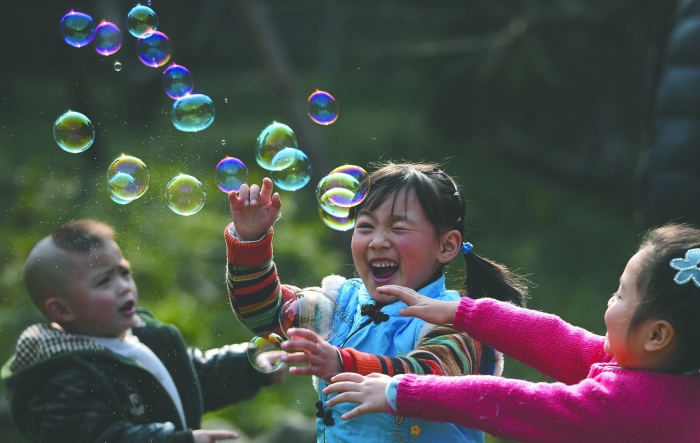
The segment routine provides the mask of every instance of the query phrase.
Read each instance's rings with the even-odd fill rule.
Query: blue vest
[[[329,342],[333,345],[345,348],[353,348],[359,351],[391,357],[401,357],[413,350],[418,342],[421,330],[426,323],[421,319],[399,315],[399,310],[407,306],[399,300],[380,309],[389,316],[389,320],[378,324],[372,322],[360,329],[358,328],[369,319],[359,311],[362,305],[375,303],[359,278],[345,281],[339,289],[337,299],[340,310],[334,333]],[[319,399],[323,404],[324,409],[331,409],[334,424],[330,426],[325,426],[322,419],[317,419],[317,443],[336,442],[361,443],[370,442],[395,442],[416,443],[421,442],[484,443],[483,432],[462,427],[455,424],[432,422],[410,418],[395,417],[387,413],[372,413],[347,421],[339,417],[358,405],[347,403],[328,408],[325,403],[336,394],[327,395],[320,394]],[[444,284],[444,275],[437,280],[417,292],[438,300],[453,301],[461,298],[456,291],[446,291]],[[319,393],[327,385],[319,379]]]

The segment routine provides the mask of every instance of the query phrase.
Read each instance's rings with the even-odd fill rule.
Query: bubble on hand
[[[329,125],[335,122],[339,115],[339,107],[333,96],[326,92],[322,91],[316,91],[308,97],[307,106],[307,112],[310,118],[316,123],[323,125]]]
[[[195,214],[201,210],[205,203],[206,199],[206,193],[202,184],[199,180],[192,176],[184,174],[180,174],[171,180],[167,185],[165,191],[165,199],[168,207],[175,213],[179,215],[188,216]]]
[[[95,34],[93,42],[96,52],[102,55],[107,56],[114,54],[121,48],[122,42],[122,35],[120,29],[114,24],[103,20],[95,29]]]
[[[293,131],[289,126],[281,123],[273,122],[261,132],[256,141],[256,162],[263,168],[271,171],[284,169],[290,165],[294,160],[294,156],[284,154],[283,156],[275,158],[280,152],[287,148],[298,149],[297,141]]]
[[[71,153],[79,153],[85,151],[93,144],[95,136],[95,129],[91,121],[84,115],[78,112],[70,111],[60,116],[54,123],[53,132],[54,138],[57,144],[64,150]]]
[[[369,184],[366,171],[362,167],[351,165],[345,165],[335,169],[328,175],[320,180],[317,186],[316,193],[318,203],[324,211],[333,216],[346,217],[347,213],[346,208],[350,208],[359,204],[366,198],[369,188]]]
[[[271,373],[281,368],[285,364],[280,358],[287,353],[281,349],[281,345],[284,340],[280,335],[270,332],[264,332],[253,337],[249,343],[247,350],[248,359],[252,366],[261,373]]]
[[[190,94],[175,101],[172,106],[171,115],[174,126],[180,131],[189,132],[197,132],[205,129],[213,123],[216,113],[213,102],[208,96],[201,94]]]
[[[65,42],[72,46],[80,48],[91,42],[95,34],[95,23],[92,17],[84,13],[71,10],[71,11],[64,15],[60,22],[60,30]]]
[[[118,72],[121,71],[122,67],[122,66],[121,62],[117,61],[115,61],[114,66],[114,70]]]
[[[290,164],[282,170],[274,170],[270,172],[270,177],[275,185],[280,188],[287,191],[295,191],[305,186],[310,180],[312,172],[312,167],[307,155],[298,149],[286,148],[277,155],[282,155],[285,157],[278,160],[281,162]],[[289,163],[288,159],[291,159],[291,163]],[[275,164],[275,158],[272,163]]]
[[[149,187],[150,179],[150,173],[144,162],[135,157],[122,155],[111,163],[107,171],[108,189],[112,200],[120,204],[127,204],[143,196]]]
[[[137,5],[128,12],[126,19],[126,26],[128,30],[134,37],[139,38],[148,37],[156,31],[158,27],[158,19],[156,14],[149,6]]]
[[[347,231],[354,228],[355,224],[355,218],[349,216],[335,216],[328,213],[319,207],[319,215],[324,224],[333,229],[339,231]]]
[[[249,175],[248,169],[242,161],[236,158],[230,157],[227,156],[217,164],[215,172],[215,180],[219,189],[226,193],[239,190],[242,184],[247,182]]]
[[[147,66],[152,67],[159,67],[164,65],[169,61],[172,51],[170,40],[165,34],[159,31],[155,31],[148,36],[137,40],[137,53],[140,61]]]
[[[187,68],[173,63],[163,72],[163,83],[166,94],[170,97],[177,100],[191,93],[193,89],[193,76]]]
[[[340,309],[337,303],[328,295],[316,288],[306,288],[294,294],[293,298],[289,299],[282,305],[279,315],[279,321],[281,329],[284,335],[289,338],[288,330],[292,328],[303,328],[313,331],[325,340],[329,339],[337,329],[341,320]]]

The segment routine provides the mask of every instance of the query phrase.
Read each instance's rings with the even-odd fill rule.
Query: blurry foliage
[[[266,2],[268,16],[281,37],[302,102],[317,88],[330,91],[340,103],[340,119],[331,126],[312,128],[323,141],[330,166],[398,160],[441,162],[463,188],[468,199],[468,237],[480,254],[520,270],[534,282],[529,306],[602,334],[604,306],[636,244],[640,230],[633,220],[633,169],[639,153],[638,132],[644,100],[643,81],[647,52],[661,23],[662,2],[533,0],[447,1],[429,5],[416,1],[274,1]],[[216,123],[201,133],[188,134],[175,131],[169,119],[171,100],[163,93],[159,71],[141,66],[133,52],[133,38],[125,33],[123,48],[113,57],[99,57],[91,48],[75,49],[63,44],[57,31],[59,18],[71,7],[120,24],[132,3],[78,0],[70,4],[37,0],[6,7],[33,20],[34,33],[22,33],[10,23],[1,30],[4,42],[24,41],[2,46],[4,59],[17,61],[4,67],[0,87],[0,193],[0,359],[7,360],[22,329],[43,319],[27,298],[22,279],[22,263],[31,245],[59,224],[85,216],[113,224],[126,257],[131,261],[142,304],[163,320],[178,325],[190,345],[207,348],[252,338],[231,312],[224,284],[225,247],[222,233],[230,218],[226,197],[213,183],[213,167],[225,155],[241,158],[250,168],[251,182],[259,182],[265,174],[254,161],[253,144],[258,133],[273,120],[288,121],[290,111],[251,36],[268,31],[246,27],[238,2],[153,2],[162,27],[173,42],[173,60],[188,67],[195,77],[195,91],[210,95],[217,107]],[[331,231],[317,217],[314,186],[327,171],[315,170],[311,184],[296,193],[282,192],[282,218],[276,223],[275,258],[282,281],[302,287],[319,284],[322,277],[331,273],[353,277],[348,234]],[[291,408],[313,417],[315,397],[310,380],[288,375],[285,386],[265,389],[256,398],[215,413],[253,436],[270,428]],[[139,200],[121,207],[107,198],[105,174],[109,163],[121,153],[137,156],[149,166],[152,178],[149,191]],[[87,114],[98,130],[95,144],[83,154],[69,154],[56,147],[51,132],[54,120],[69,108]],[[191,174],[203,181],[209,195],[203,211],[191,217],[176,216],[164,205],[163,186],[179,172]],[[541,374],[508,359],[505,376],[542,381]],[[461,258],[447,268],[452,287],[460,288],[464,265]],[[113,70],[115,59],[124,65],[120,73]],[[43,58],[30,49],[42,47]]]

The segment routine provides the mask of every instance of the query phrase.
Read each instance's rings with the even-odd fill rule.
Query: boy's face
[[[135,312],[137,300],[137,289],[131,274],[129,262],[123,257],[117,244],[109,240],[106,245],[86,253],[72,252],[66,253],[66,266],[67,280],[63,299],[72,320],[63,326],[71,332],[94,336],[123,338],[128,330],[136,324]]]

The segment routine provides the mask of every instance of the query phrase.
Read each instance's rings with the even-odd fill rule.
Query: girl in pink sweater
[[[607,335],[603,337],[573,326],[554,316],[490,299],[473,300],[467,297],[455,302],[443,302],[424,297],[405,287],[385,286],[376,290],[396,297],[408,305],[401,314],[418,317],[435,324],[450,323],[479,341],[537,369],[559,382],[555,383],[536,383],[491,376],[440,377],[413,375],[388,376],[375,374],[367,376],[345,373],[334,377],[323,394],[340,393],[327,403],[351,402],[360,404],[341,418],[348,419],[370,412],[389,412],[395,415],[459,424],[483,430],[495,436],[525,442],[700,442],[700,231],[685,225],[669,225],[649,232],[623,272],[618,290],[610,299],[605,316]]]

